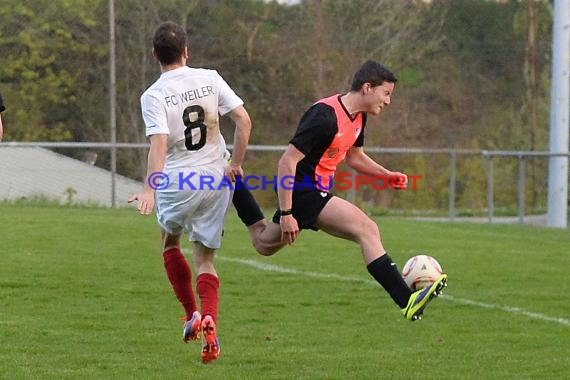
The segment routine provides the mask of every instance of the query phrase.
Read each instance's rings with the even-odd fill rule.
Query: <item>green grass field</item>
[[[222,346],[222,358],[207,366],[199,360],[199,343],[181,343],[181,309],[172,292],[163,269],[155,217],[141,217],[132,209],[58,208],[58,207],[0,205],[0,378],[5,379],[452,379],[563,379],[570,375],[570,231],[514,225],[481,225],[417,222],[379,217],[384,244],[401,269],[408,257],[425,251],[438,259],[450,277],[446,295],[431,303],[421,321],[412,323],[404,320],[396,306],[367,273],[356,245],[307,230],[294,245],[269,258],[258,256],[251,247],[246,231],[231,211],[216,267],[221,278],[221,296],[218,332]]]

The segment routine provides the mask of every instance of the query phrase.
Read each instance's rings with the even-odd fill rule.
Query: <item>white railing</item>
[[[517,201],[518,207],[518,219],[521,224],[525,222],[525,195],[526,173],[525,165],[528,158],[535,157],[570,157],[570,153],[552,153],[544,151],[467,150],[457,149],[405,148],[393,148],[367,147],[365,152],[375,154],[433,155],[445,155],[449,157],[449,183],[448,217],[452,222],[456,217],[456,191],[457,157],[462,156],[479,156],[486,160],[487,208],[487,218],[489,223],[493,222],[495,206],[494,197],[494,181],[493,174],[494,166],[493,159],[499,157],[510,157],[518,159],[518,179],[517,187],[518,197]],[[146,149],[150,146],[145,143],[122,143],[94,142],[1,142],[0,147],[31,147],[85,149],[102,149],[111,151],[119,149]],[[254,152],[281,152],[286,149],[286,145],[249,145],[248,150]],[[351,188],[346,195],[349,200],[354,200],[356,196],[355,189]],[[112,201],[112,207],[116,207],[115,189],[111,187]],[[116,173],[109,171],[113,179]],[[114,187],[114,179],[111,186]],[[228,145],[229,150],[233,147]]]

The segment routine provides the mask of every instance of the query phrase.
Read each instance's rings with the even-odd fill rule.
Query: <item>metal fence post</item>
[[[357,172],[353,168],[349,168],[349,171],[353,185],[347,190],[347,195],[346,199],[353,204],[356,197],[356,190],[354,185],[355,179]]]
[[[456,183],[456,176],[457,154],[454,149],[450,154],[451,161],[450,163],[449,198],[449,208],[448,213],[450,221],[453,221],[455,216],[455,205]]]
[[[518,158],[519,160],[519,170],[518,193],[518,209],[519,223],[524,225],[525,203],[525,184],[526,180],[525,173],[525,162],[526,158],[523,154],[519,154]]]
[[[493,188],[494,187],[493,180],[493,165],[492,156],[487,153],[483,153],[487,161],[487,193],[488,215],[488,223],[492,223],[493,219],[494,205],[494,199]]]
[[[109,57],[110,75],[109,82],[110,104],[110,142],[111,146],[110,150],[111,180],[111,207],[116,209],[116,182],[117,160],[117,141],[116,137],[117,133],[116,106],[116,69],[115,52],[116,48],[115,33],[115,11],[114,0],[109,0],[109,42],[110,48]]]

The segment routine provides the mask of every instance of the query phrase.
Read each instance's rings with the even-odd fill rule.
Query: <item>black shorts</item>
[[[292,199],[292,213],[298,224],[300,229],[309,229],[317,231],[318,229],[314,225],[318,216],[328,202],[333,196],[329,193],[311,189],[303,189],[301,190],[293,190]],[[279,224],[280,220],[279,210],[277,210],[272,219],[273,222]]]

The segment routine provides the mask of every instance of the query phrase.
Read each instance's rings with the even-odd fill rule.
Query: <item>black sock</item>
[[[238,216],[245,225],[249,226],[259,221],[264,219],[264,214],[247,187],[243,183],[240,176],[237,180],[232,200],[233,204],[236,209]]]
[[[384,289],[389,293],[392,298],[402,309],[406,307],[409,299],[413,291],[408,287],[399,271],[398,270],[395,264],[387,253],[386,254],[373,261],[367,265],[367,270]]]

